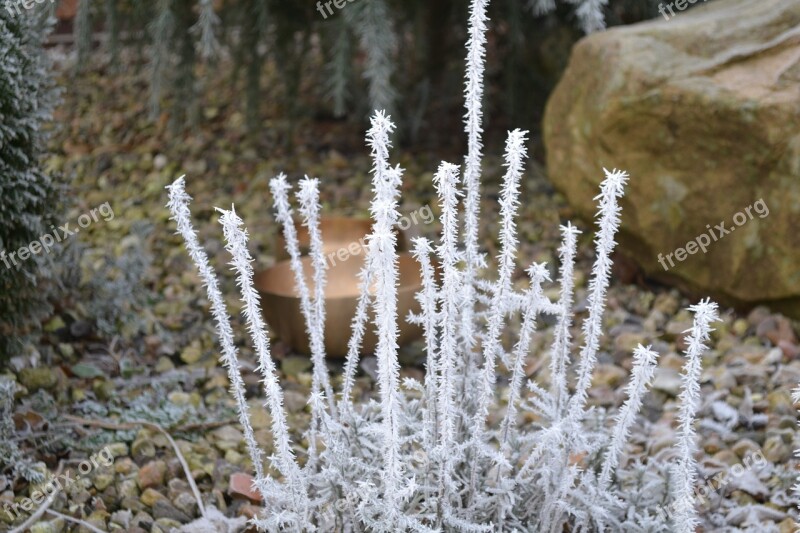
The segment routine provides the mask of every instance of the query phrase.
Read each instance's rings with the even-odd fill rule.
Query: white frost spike
[[[471,0],[466,60],[465,99],[465,131],[468,137],[468,152],[466,157],[463,177],[466,193],[464,204],[465,282],[464,281],[465,305],[462,310],[461,334],[465,344],[465,356],[468,367],[474,341],[474,324],[475,278],[482,262],[478,243],[479,239],[480,185],[483,144],[482,140],[483,128],[482,129],[485,62],[488,22],[487,11],[489,0]]]
[[[524,361],[529,349],[536,326],[536,318],[546,299],[542,290],[542,284],[550,279],[546,264],[534,264],[528,270],[531,286],[529,292],[526,296],[526,307],[523,313],[523,320],[518,341],[514,348],[512,360],[512,377],[510,387],[507,411],[501,427],[501,451],[507,451],[503,449],[507,443],[509,432],[516,422],[516,404],[519,397],[524,376]]]
[[[339,410],[345,410],[350,404],[352,391],[355,384],[355,378],[358,368],[359,357],[363,339],[366,332],[366,327],[368,320],[368,311],[371,300],[369,287],[373,285],[374,275],[374,257],[367,243],[365,262],[359,274],[359,297],[354,315],[351,324],[351,336],[348,342],[348,348],[343,375],[343,382]]]
[[[605,298],[610,279],[612,262],[611,255],[616,245],[615,235],[619,227],[621,209],[618,202],[623,195],[628,176],[627,172],[614,170],[610,172],[604,168],[606,178],[601,185],[601,193],[594,199],[599,201],[599,231],[595,240],[596,256],[589,288],[588,304],[589,314],[583,325],[584,344],[581,350],[577,384],[575,393],[571,400],[568,417],[575,423],[582,415],[596,362],[602,329],[602,320],[605,308]]]
[[[562,244],[559,250],[560,264],[560,280],[561,290],[558,305],[560,310],[554,334],[554,339],[551,349],[550,369],[551,381],[551,394],[554,399],[556,417],[561,418],[563,404],[567,396],[566,373],[566,368],[569,364],[569,356],[571,345],[570,328],[572,324],[572,314],[574,283],[574,265],[577,247],[577,237],[581,232],[569,223],[565,226],[561,226]]]
[[[189,205],[191,198],[185,191],[185,179],[183,175],[167,188],[169,193],[169,201],[167,205],[177,225],[178,233],[182,236],[187,252],[197,268],[201,279],[206,288],[212,314],[214,318],[222,350],[221,359],[226,368],[231,386],[230,390],[237,406],[238,418],[243,429],[245,441],[256,472],[256,479],[264,479],[262,452],[256,441],[250,420],[249,411],[246,401],[245,390],[229,315],[220,290],[216,274],[210,264],[207,255],[200,245],[195,231],[192,225]]]
[[[490,307],[486,333],[483,340],[483,365],[479,379],[478,404],[473,423],[473,445],[476,449],[473,453],[470,480],[470,489],[472,494],[476,491],[478,451],[482,444],[485,424],[494,395],[496,384],[496,358],[498,354],[506,361],[500,342],[505,316],[511,312],[512,280],[517,252],[518,243],[515,219],[517,215],[519,204],[520,182],[524,169],[524,161],[527,156],[526,143],[527,132],[517,129],[509,133],[506,144],[504,165],[506,169],[500,201],[501,224],[500,237],[501,250],[498,259],[498,279],[495,285]]]
[[[652,380],[654,374],[658,356],[651,348],[640,345],[634,351],[634,362],[631,379],[626,388],[627,399],[616,417],[616,422],[598,483],[598,491],[603,494],[607,489],[612,474],[619,464],[619,458],[630,435],[630,428],[634,422],[641,408],[643,398]]]
[[[296,498],[301,498],[295,511],[301,516],[306,515],[308,505],[306,489],[302,474],[295,460],[283,404],[283,393],[278,380],[275,366],[270,353],[269,339],[261,312],[259,296],[253,285],[253,275],[252,258],[247,247],[247,231],[242,228],[242,221],[232,207],[231,211],[221,210],[221,222],[226,242],[225,246],[233,258],[230,263],[237,275],[237,282],[244,305],[243,312],[259,363],[259,370],[262,374],[267,406],[271,414],[273,439],[277,456],[275,465],[289,483]]]
[[[441,505],[449,505],[444,493],[453,491],[453,481],[449,471],[452,466],[451,451],[454,444],[457,414],[453,404],[458,376],[456,372],[456,359],[458,351],[458,318],[462,305],[462,276],[458,268],[459,256],[457,249],[458,229],[458,219],[457,208],[459,192],[457,189],[458,167],[453,164],[442,162],[433,180],[441,203],[442,239],[437,251],[441,261],[443,275],[441,299],[442,303],[438,365],[440,371],[438,389],[440,448],[444,458],[440,469],[439,488]]]
[[[469,34],[467,46],[465,92],[465,131],[468,136],[468,150],[463,178],[466,190],[465,205],[465,235],[467,270],[475,267],[479,250],[478,243],[480,200],[480,182],[482,151],[482,121],[483,115],[482,102],[484,90],[484,82],[486,46],[487,14],[488,0],[472,0],[470,5]]]
[[[336,418],[335,400],[331,386],[325,361],[324,329],[325,325],[325,291],[327,279],[326,275],[327,265],[324,255],[320,226],[319,180],[307,177],[300,181],[298,196],[303,223],[309,233],[310,243],[310,255],[314,271],[314,294],[312,302],[313,324],[307,324],[310,331],[311,348],[312,352],[314,379],[317,383],[314,391],[319,392],[320,388],[325,394],[332,417]]]
[[[291,188],[286,179],[285,174],[281,173],[270,181],[270,189],[272,193],[276,219],[282,226],[286,249],[290,257],[290,264],[295,280],[295,287],[300,299],[300,305],[312,349],[324,342],[321,338],[322,332],[315,327],[315,314],[306,280],[300,252],[296,228],[288,198],[288,192]],[[312,392],[318,392],[322,382],[318,374],[319,368],[314,360],[315,365],[312,386]],[[312,408],[312,428],[317,426],[322,415]],[[310,453],[312,460],[316,457],[315,439],[311,439]]]
[[[390,168],[388,163],[389,137],[394,128],[390,119],[381,112],[377,112],[373,117],[367,139],[372,150],[373,162],[373,186],[374,196],[370,210],[374,220],[373,230],[369,240],[369,248],[374,250],[375,268],[375,290],[374,305],[378,342],[376,350],[383,422],[383,450],[385,469],[382,475],[384,483],[384,497],[387,503],[387,514],[392,515],[398,512],[399,491],[403,475],[400,451],[400,419],[399,380],[397,307],[397,293],[399,281],[398,261],[396,251],[396,235],[393,229],[399,218],[397,203],[400,192],[402,171],[398,168]]]
[[[690,333],[688,340],[688,346],[685,352],[686,358],[682,375],[682,390],[679,396],[680,406],[678,416],[679,423],[677,447],[678,459],[673,469],[675,481],[673,496],[675,504],[675,526],[677,533],[693,533],[698,523],[697,512],[694,505],[694,490],[696,463],[693,455],[695,448],[695,431],[693,426],[700,394],[700,379],[702,370],[701,359],[706,350],[712,329],[709,324],[719,320],[717,304],[705,299],[688,309],[695,314],[692,328],[686,331]]]
[[[483,385],[477,414],[482,418],[475,420],[483,422],[488,414],[489,403],[495,384],[495,358],[499,353],[505,362],[506,358],[500,348],[500,336],[505,315],[513,311],[509,301],[512,291],[512,276],[515,268],[518,242],[515,219],[517,215],[519,204],[520,182],[524,169],[524,161],[527,156],[525,144],[528,132],[517,129],[509,133],[506,144],[504,165],[506,169],[500,201],[501,226],[500,235],[501,252],[498,257],[498,278],[494,292],[490,312],[484,349]]]
[[[438,289],[433,266],[430,257],[433,252],[430,240],[420,237],[414,240],[414,256],[420,265],[422,277],[422,289],[416,296],[421,308],[421,324],[423,328],[426,350],[425,401],[426,405],[425,420],[425,449],[432,450],[436,440],[438,419],[436,406],[438,365],[436,357],[437,353],[437,345],[436,338],[438,317],[437,312]]]

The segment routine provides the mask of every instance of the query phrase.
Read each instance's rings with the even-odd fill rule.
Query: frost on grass
[[[603,318],[627,172],[607,169],[599,191],[594,267],[589,285],[588,310],[580,338],[572,339],[573,276],[578,232],[571,224],[562,227],[559,300],[552,302],[543,290],[551,282],[546,264],[527,265],[528,286],[520,289],[511,282],[518,265],[516,220],[526,159],[526,133],[517,129],[508,134],[500,209],[500,251],[494,268],[486,268],[476,243],[481,159],[481,102],[487,1],[474,0],[471,7],[466,80],[468,154],[463,168],[443,161],[433,178],[440,205],[442,233],[437,243],[417,238],[413,251],[421,269],[420,313],[398,318],[398,267],[394,232],[403,171],[391,163],[392,118],[380,111],[373,115],[366,141],[372,154],[373,224],[360,277],[361,288],[340,389],[334,390],[326,369],[323,339],[325,267],[319,230],[319,193],[317,180],[302,179],[297,196],[301,219],[311,235],[312,287],[307,284],[300,257],[287,180],[282,174],[271,182],[276,217],[283,229],[312,349],[314,380],[309,402],[312,414],[304,449],[292,443],[257,292],[252,285],[253,271],[243,222],[233,210],[222,212],[222,225],[242,297],[242,308],[259,362],[275,443],[270,472],[256,468],[256,485],[266,504],[253,524],[267,531],[691,531],[696,521],[694,494],[694,421],[699,392],[700,361],[717,308],[707,300],[689,309],[695,314],[686,361],[674,460],[650,457],[645,465],[627,459],[627,443],[653,376],[658,354],[639,345],[624,402],[615,417],[606,417],[587,403],[603,331]],[[170,209],[207,287],[248,448],[257,466],[263,453],[254,445],[227,314],[213,273],[191,227],[183,180],[171,187]],[[410,379],[400,382],[397,343],[398,319],[422,325],[426,355],[425,383]],[[352,392],[363,336],[368,327],[377,331],[378,398],[362,402],[354,400]],[[556,323],[552,347],[536,357],[550,357],[551,384],[526,380],[524,371],[534,333],[544,314]],[[499,406],[496,375],[499,361],[512,372],[506,410]],[[503,342],[513,316],[522,323],[508,350]],[[570,389],[567,371],[573,360],[578,367],[574,387]],[[503,415],[495,423],[487,414],[499,410]],[[641,490],[630,490],[631,480],[641,480]],[[519,424],[522,412],[536,422]],[[459,211],[465,211],[463,235],[460,230]],[[603,1],[582,3],[596,8]]]

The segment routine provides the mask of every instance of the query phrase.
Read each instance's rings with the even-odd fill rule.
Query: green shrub
[[[13,15],[0,8],[0,253],[8,255],[29,244],[51,230],[58,201],[56,184],[42,170],[38,163],[44,147],[45,135],[42,130],[43,124],[50,119],[56,94],[47,70],[47,62],[41,45],[48,26],[28,13]],[[4,261],[0,262],[0,364],[17,350],[22,339],[36,330],[37,323],[48,310],[46,291],[42,290],[42,281],[48,278],[47,258],[41,256],[22,261],[0,256]]]

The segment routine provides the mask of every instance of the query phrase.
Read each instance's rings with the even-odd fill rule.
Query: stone
[[[161,460],[152,461],[142,466],[138,473],[138,482],[140,489],[144,490],[149,488],[160,487],[164,485],[165,475],[167,471],[167,466],[165,462]]]
[[[142,494],[140,499],[142,503],[151,508],[155,505],[157,501],[167,498],[163,494],[151,488],[147,488]]]
[[[682,384],[679,372],[672,369],[664,368],[656,368],[652,388],[666,393],[671,396],[676,396],[679,394]]]
[[[754,305],[760,301],[794,317],[800,316],[800,233],[795,230],[800,214],[800,131],[796,126],[800,113],[800,45],[791,32],[800,24],[800,0],[730,0],[700,5],[668,21],[661,19],[614,28],[587,36],[574,46],[568,66],[547,104],[543,126],[549,176],[579,216],[592,220],[603,167],[625,169],[631,176],[623,200],[619,251],[633,259],[649,276],[701,295],[710,295],[723,304]],[[705,247],[679,261],[673,255],[692,241]]]
[[[40,522],[35,524],[30,527],[30,533],[57,533],[62,530],[56,524],[49,522]]]
[[[52,389],[58,382],[58,376],[54,370],[46,367],[28,368],[22,370],[19,374],[19,382],[32,392],[42,389]]]
[[[262,501],[261,494],[253,488],[253,477],[248,474],[240,473],[235,473],[230,476],[228,491],[231,496],[244,498],[256,503]]]
[[[628,373],[623,369],[615,365],[603,364],[597,365],[593,374],[593,378],[592,383],[594,387],[606,387],[615,388],[625,381],[628,377]]]
[[[175,507],[182,512],[191,517],[195,516],[198,506],[197,501],[193,495],[186,492],[182,492],[173,501]]]
[[[114,476],[109,474],[100,473],[95,476],[93,482],[94,486],[100,491],[104,490],[114,482]]]
[[[173,520],[179,523],[188,523],[191,519],[187,514],[178,509],[168,500],[165,497],[164,499],[160,499],[155,502],[152,507],[153,516],[157,519],[157,523],[161,519],[166,519]]]
[[[285,390],[284,397],[284,403],[288,412],[291,413],[296,413],[305,409],[307,404],[307,396],[295,390]]]
[[[767,460],[774,463],[781,463],[788,459],[791,454],[791,448],[785,444],[780,436],[770,436],[765,442],[762,451]]]

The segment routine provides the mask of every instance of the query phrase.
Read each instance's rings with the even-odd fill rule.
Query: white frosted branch
[[[425,340],[426,354],[425,398],[425,421],[424,440],[426,449],[432,450],[436,440],[438,419],[437,408],[437,379],[438,374],[437,353],[438,348],[436,335],[438,318],[437,307],[438,297],[438,289],[433,266],[430,257],[433,252],[430,240],[420,237],[414,240],[414,246],[413,255],[420,264],[422,279],[422,290],[415,296],[421,307],[421,323]]]
[[[320,210],[318,180],[306,178],[300,182],[300,188],[297,196],[300,203],[300,212],[303,217],[303,224],[307,229],[310,239],[310,255],[314,271],[314,295],[311,304],[313,323],[307,324],[310,330],[310,342],[312,354],[314,380],[316,384],[314,388],[315,392],[324,391],[331,414],[336,419],[335,400],[330,382],[325,359],[324,331],[325,325],[325,291],[327,280],[326,274],[327,266],[324,255],[322,239],[320,229]]]
[[[308,502],[305,481],[295,459],[283,404],[283,393],[279,383],[275,366],[270,353],[269,339],[261,312],[259,295],[255,289],[253,281],[254,274],[252,264],[253,260],[247,247],[248,236],[242,222],[233,208],[229,211],[220,209],[222,226],[226,242],[225,246],[232,257],[230,264],[237,275],[237,281],[244,306],[242,311],[259,361],[259,370],[262,374],[267,405],[271,416],[271,424],[276,454],[275,462],[278,469],[288,482],[296,499],[294,511],[301,516],[307,516]]]
[[[677,533],[693,533],[699,522],[694,503],[694,490],[696,463],[694,457],[696,433],[693,427],[700,395],[700,379],[702,371],[701,357],[707,349],[706,343],[710,340],[711,323],[719,320],[717,305],[709,300],[704,300],[689,308],[695,315],[691,329],[687,330],[690,334],[687,340],[688,346],[685,352],[686,358],[682,373],[682,389],[678,399],[680,403],[678,415],[679,427],[676,445],[678,458],[673,470],[675,481],[673,488],[673,495],[675,511],[674,520]]]
[[[524,376],[524,361],[530,347],[531,340],[536,328],[536,318],[542,306],[542,302],[547,298],[543,295],[542,284],[550,280],[546,264],[534,264],[529,267],[528,272],[530,279],[531,287],[527,296],[527,304],[523,314],[523,318],[518,341],[514,348],[512,356],[512,377],[510,385],[507,411],[501,426],[501,451],[505,451],[505,447],[508,441],[509,430],[515,425],[517,410],[516,406],[522,387],[522,383]]]
[[[374,276],[375,280],[374,310],[378,341],[376,352],[383,424],[383,452],[385,469],[382,474],[387,513],[394,513],[398,511],[403,472],[400,451],[400,418],[398,345],[397,302],[397,293],[399,281],[399,271],[396,250],[396,234],[393,229],[399,218],[397,204],[400,192],[402,171],[398,168],[390,168],[388,161],[388,152],[391,145],[389,138],[395,126],[383,112],[378,112],[373,116],[367,138],[373,156],[373,200],[370,209],[374,223],[369,245],[374,254],[375,266]]]
[[[561,290],[558,304],[559,310],[557,323],[555,329],[553,343],[551,349],[550,369],[551,381],[551,395],[554,400],[556,416],[561,417],[563,404],[567,395],[566,368],[569,364],[570,360],[569,356],[571,347],[570,327],[572,326],[574,281],[574,265],[577,247],[577,237],[581,232],[569,223],[561,228],[562,244],[559,250],[560,264],[560,280]]]
[[[458,268],[459,254],[457,250],[458,228],[457,206],[459,193],[457,183],[459,171],[457,166],[443,162],[434,177],[434,181],[440,201],[441,209],[442,237],[437,250],[441,263],[443,275],[441,300],[442,300],[440,333],[441,337],[438,360],[439,370],[438,398],[439,428],[440,439],[438,448],[443,459],[440,466],[439,487],[439,498],[441,506],[449,506],[449,495],[454,489],[450,470],[453,464],[451,451],[455,440],[456,423],[458,415],[454,402],[457,381],[456,360],[458,353],[458,323],[459,311],[462,306],[462,274]]]
[[[641,408],[643,399],[653,378],[658,356],[651,348],[640,345],[634,350],[634,362],[631,379],[626,388],[627,399],[616,416],[616,423],[612,433],[611,440],[607,451],[598,483],[598,490],[601,494],[606,491],[612,474],[619,464],[619,458],[629,437],[631,428]]]
[[[217,276],[205,252],[201,246],[192,224],[189,206],[191,198],[185,191],[185,179],[183,175],[169,187],[169,201],[167,205],[177,226],[178,232],[183,238],[186,249],[195,265],[206,289],[222,350],[221,359],[227,371],[231,387],[230,391],[236,403],[239,421],[243,429],[245,441],[256,473],[256,479],[263,480],[265,476],[263,468],[263,453],[256,441],[250,420],[249,409],[246,402],[245,387],[241,374],[241,370],[229,315],[220,290]]]
[[[611,256],[616,244],[615,236],[619,227],[621,209],[618,202],[623,195],[628,176],[627,172],[614,170],[610,172],[604,168],[606,178],[601,185],[601,193],[594,199],[599,201],[598,224],[599,230],[595,240],[596,258],[589,287],[588,305],[589,315],[583,325],[584,344],[581,350],[577,384],[575,393],[571,399],[568,416],[574,423],[582,416],[597,359],[597,353],[602,333],[602,321],[605,308],[605,298],[610,279],[612,265]]]

